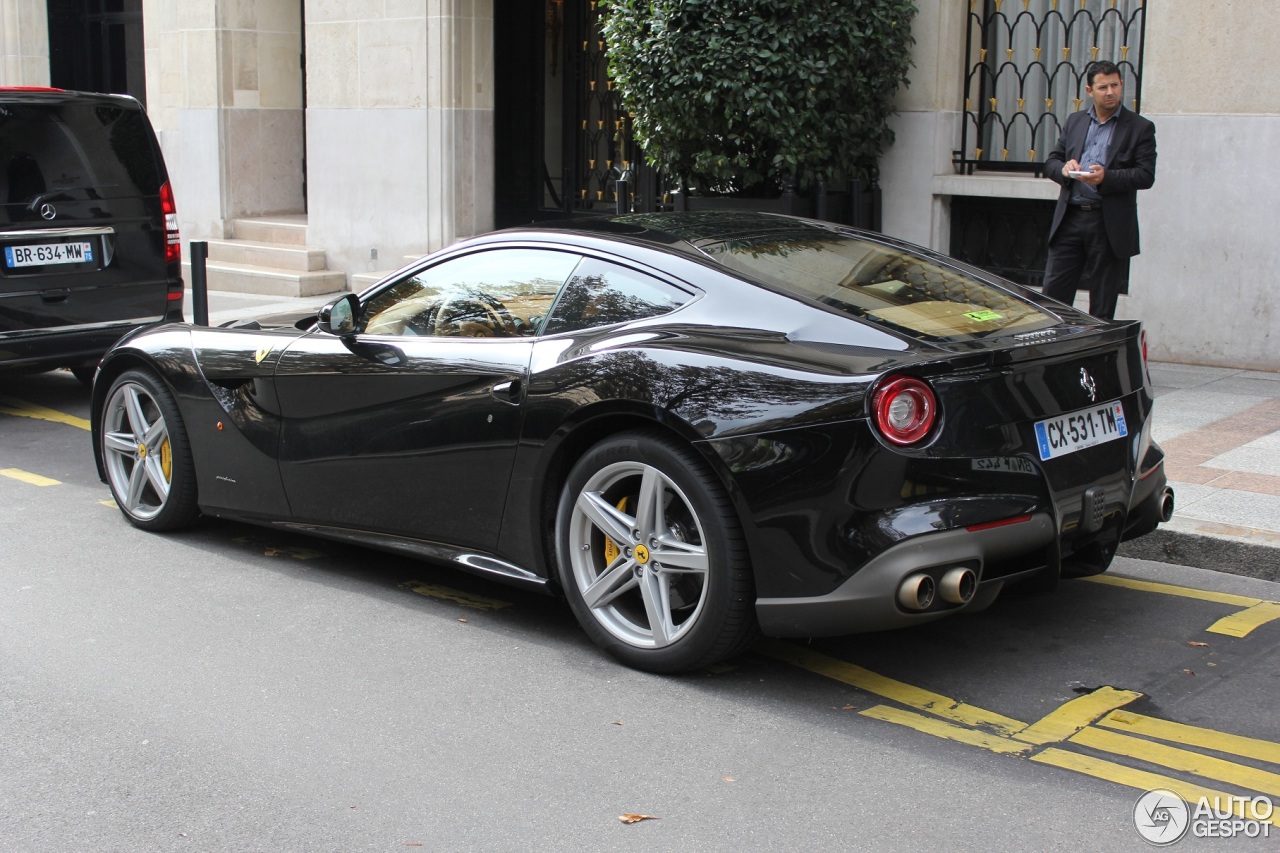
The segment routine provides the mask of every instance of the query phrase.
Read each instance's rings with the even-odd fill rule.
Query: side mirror
[[[317,325],[322,331],[339,336],[348,336],[354,334],[356,330],[356,318],[359,308],[359,302],[356,294],[347,294],[323,306],[318,312]]]

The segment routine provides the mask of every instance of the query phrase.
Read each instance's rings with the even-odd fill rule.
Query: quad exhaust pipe
[[[944,601],[954,604],[964,604],[969,602],[974,596],[977,586],[977,576],[971,569],[963,567],[955,567],[950,569],[943,575],[940,585],[940,594]]]
[[[898,602],[903,609],[913,611],[922,611],[928,609],[933,603],[936,592],[936,585],[934,579],[928,574],[918,573],[906,577],[900,585],[897,596]]]
[[[897,594],[898,603],[904,610],[920,612],[929,609],[937,597],[950,604],[962,605],[968,603],[977,591],[977,576],[973,570],[965,567],[953,567],[944,573],[940,582],[935,581],[931,575],[924,573],[911,574],[901,582]]]

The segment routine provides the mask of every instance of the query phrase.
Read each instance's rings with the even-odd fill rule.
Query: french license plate
[[[1036,422],[1034,426],[1040,458],[1046,460],[1059,457],[1120,438],[1127,435],[1127,428],[1122,405],[1117,401]]]
[[[21,246],[4,246],[6,265],[10,268],[56,264],[63,264],[92,262],[94,258],[92,243],[87,241]]]

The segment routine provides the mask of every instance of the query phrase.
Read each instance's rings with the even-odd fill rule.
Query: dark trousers
[[[1090,295],[1089,313],[1096,317],[1113,320],[1120,287],[1127,273],[1128,259],[1117,257],[1109,245],[1101,209],[1085,210],[1069,205],[1049,246],[1043,289],[1045,295],[1070,305],[1078,289],[1087,289]]]

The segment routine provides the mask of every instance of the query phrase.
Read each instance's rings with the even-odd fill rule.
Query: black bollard
[[[208,246],[206,241],[190,241],[189,245],[191,260],[191,277],[193,324],[200,326],[208,326],[208,299],[206,269]]]
[[[616,198],[615,211],[617,215],[622,215],[629,212],[629,181],[624,178],[620,178],[615,181],[615,196]]]

